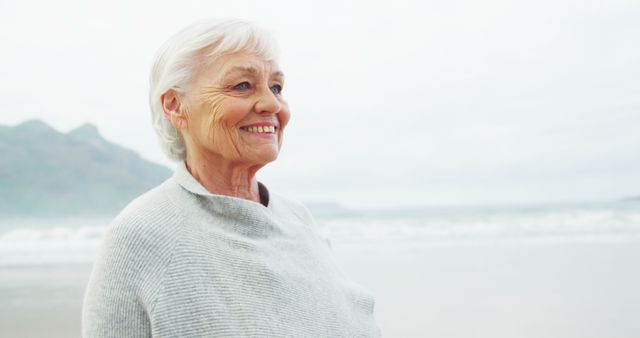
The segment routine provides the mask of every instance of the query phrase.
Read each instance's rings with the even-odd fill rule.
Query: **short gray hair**
[[[161,100],[161,96],[171,89],[179,93],[186,93],[189,89],[188,85],[200,63],[198,58],[204,52],[208,52],[205,56],[208,60],[212,60],[223,54],[246,51],[256,54],[270,60],[277,61],[277,46],[275,41],[269,33],[252,23],[241,20],[219,20],[212,19],[197,22],[183,29],[167,40],[160,48],[157,53],[151,70],[149,98],[153,127],[159,138],[159,142],[164,152],[171,160],[178,161],[185,160],[186,150],[182,136],[164,116],[164,112]]]

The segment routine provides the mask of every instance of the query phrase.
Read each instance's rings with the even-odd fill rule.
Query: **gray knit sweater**
[[[312,218],[304,206],[270,192],[268,206],[244,199],[211,194],[191,176],[182,163],[170,179],[130,203],[114,220],[103,239],[85,294],[82,317],[82,333],[85,338],[118,337],[229,337],[381,337],[381,332],[374,318],[374,299],[369,291],[350,280],[335,263],[329,241],[318,233]]]

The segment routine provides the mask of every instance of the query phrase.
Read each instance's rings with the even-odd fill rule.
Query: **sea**
[[[598,241],[640,237],[640,201],[614,201],[606,202],[547,204],[516,206],[432,207],[391,209],[352,210],[337,208],[333,211],[325,209],[315,212],[315,220],[321,234],[344,250],[373,251],[407,251],[418,250],[426,246],[438,246],[474,242],[507,241],[569,240]],[[93,262],[99,242],[113,216],[73,218],[0,218],[0,266]]]

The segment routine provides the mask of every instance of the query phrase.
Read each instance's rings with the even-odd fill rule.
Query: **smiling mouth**
[[[269,134],[273,134],[277,131],[278,127],[272,126],[256,126],[252,127],[240,127],[240,129],[248,132],[255,133]]]

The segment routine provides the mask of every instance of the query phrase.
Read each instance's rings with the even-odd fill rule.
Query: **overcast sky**
[[[30,118],[39,118],[65,132],[86,122],[94,123],[108,140],[138,151],[144,158],[170,165],[161,152],[151,127],[147,101],[148,75],[154,53],[161,43],[182,27],[202,17],[234,17],[252,20],[272,31],[279,42],[287,83],[283,92],[293,111],[280,158],[259,172],[259,179],[272,189],[304,201],[337,201],[351,207],[513,203],[603,200],[640,193],[640,1],[381,1],[147,1],[4,1],[0,2],[0,94],[0,124],[13,125]]]

